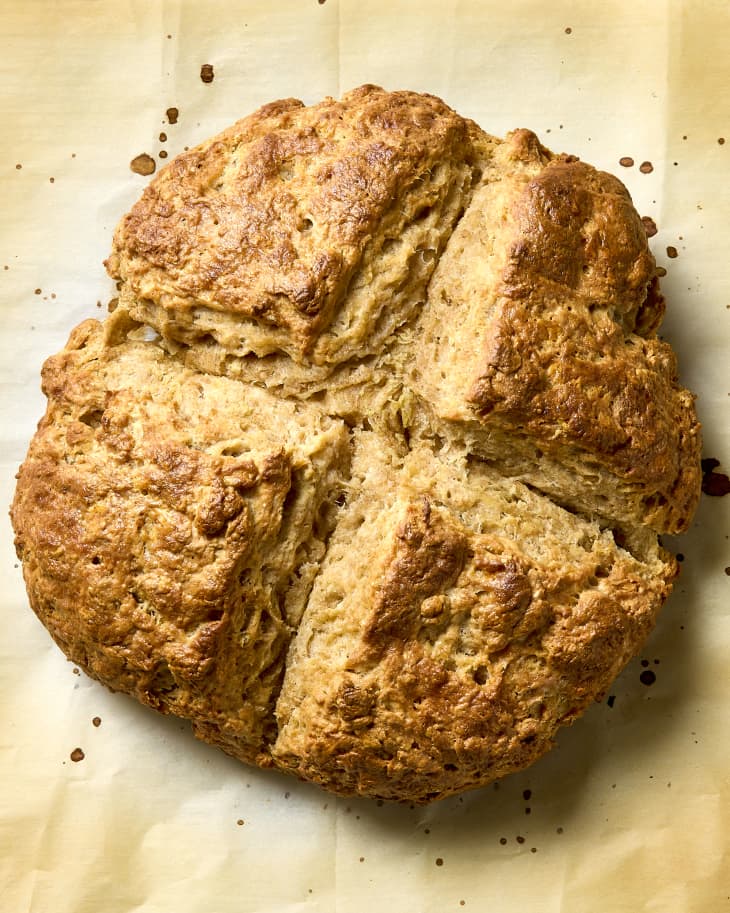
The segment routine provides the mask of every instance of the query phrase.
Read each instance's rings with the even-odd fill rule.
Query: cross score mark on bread
[[[700,437],[691,394],[678,385],[673,353],[655,334],[664,310],[642,224],[622,183],[568,156],[554,156],[526,129],[496,140],[431,96],[366,87],[308,108],[291,99],[266,106],[163,168],[117,229],[107,269],[120,283],[119,305],[103,325],[87,320],[43,369],[48,409],[21,470],[12,515],[32,606],[67,655],[109,686],[191,720],[198,736],[249,762],[280,767],[341,793],[423,802],[489,781],[529,764],[552,745],[556,731],[602,694],[649,633],[678,567],[658,543],[658,533],[686,530],[698,499]]]

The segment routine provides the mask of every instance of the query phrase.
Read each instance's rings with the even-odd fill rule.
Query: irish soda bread
[[[664,307],[644,229],[621,182],[567,155],[553,155],[526,129],[497,140],[432,96],[366,86],[310,107],[291,99],[270,104],[167,165],[117,227],[107,267],[120,293],[106,322],[85,321],[42,370],[48,406],[20,472],[11,513],[31,605],[68,657],[106,685],[191,721],[197,736],[250,763],[279,767],[340,793],[423,802],[482,784],[530,764],[553,744],[557,730],[601,696],[650,631],[678,568],[657,537],[686,530],[698,500],[700,437],[692,396],[678,385],[674,353],[656,335]]]

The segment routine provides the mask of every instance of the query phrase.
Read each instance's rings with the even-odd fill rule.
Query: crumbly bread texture
[[[163,168],[116,230],[107,268],[119,285],[119,300],[104,324],[86,320],[42,372],[48,407],[19,474],[11,515],[32,607],[68,656],[109,687],[192,721],[195,734],[247,762],[278,767],[340,793],[422,803],[485,783],[530,764],[553,744],[557,731],[599,698],[648,635],[678,569],[657,535],[687,529],[700,493],[700,434],[691,394],[679,386],[673,352],[656,334],[665,308],[642,224],[622,183],[567,155],[553,155],[526,129],[497,140],[432,96],[366,86],[310,107],[292,99],[270,104]]]
[[[50,402],[20,474],[13,515],[31,605],[67,655],[94,677],[158,709],[192,719],[200,735],[253,762],[263,760],[288,642],[305,606],[331,524],[332,508],[347,472],[348,434],[345,426],[312,406],[278,400],[264,391],[186,369],[153,344],[114,337],[120,329],[118,319],[105,329],[94,320],[75,328],[64,351],[45,362],[42,385]]]
[[[366,432],[357,441],[351,483],[356,494],[341,515],[289,656],[283,690],[277,706],[279,736],[273,750],[275,759],[295,772],[341,791],[426,801],[499,777],[529,764],[548,749],[559,726],[574,719],[610,683],[652,627],[656,613],[668,593],[674,571],[652,536],[643,541],[638,558],[617,545],[612,534],[595,523],[575,516],[487,467],[416,445],[404,458],[383,449],[383,438]]]

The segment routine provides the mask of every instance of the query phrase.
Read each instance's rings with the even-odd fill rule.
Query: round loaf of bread
[[[692,396],[678,384],[674,353],[655,335],[665,309],[643,226],[622,183],[568,155],[554,155],[527,129],[497,140],[432,96],[366,86],[310,107],[291,99],[270,104],[172,162],[155,177],[116,230],[107,268],[121,291],[106,322],[85,321],[42,369],[48,407],[20,470],[11,514],[31,605],[66,655],[107,686],[191,721],[196,735],[249,763],[281,768],[340,794],[424,802],[489,782],[531,763],[553,745],[557,730],[599,698],[648,636],[678,568],[657,537],[687,529],[700,493],[700,435]]]

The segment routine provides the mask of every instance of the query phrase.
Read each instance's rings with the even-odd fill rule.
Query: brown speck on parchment
[[[169,124],[173,125],[177,123],[179,115],[179,109],[176,107],[171,107],[166,110],[166,114]]]
[[[657,226],[655,222],[651,217],[647,216],[642,216],[641,220],[643,224],[648,238],[650,238],[656,235],[658,231]]]
[[[719,137],[717,142],[718,142],[719,145],[724,145],[725,143],[725,138],[723,137]]]
[[[203,82],[207,84],[212,83],[214,79],[214,67],[210,64],[202,64],[200,72],[200,77]]]
[[[238,826],[243,826],[244,824],[244,820],[240,818],[236,822]]]
[[[671,259],[676,259],[678,256],[678,252],[676,247],[672,246],[667,246],[666,250],[667,256]]]
[[[41,295],[42,291],[42,289],[41,288],[37,288],[34,290],[34,294],[39,295]]]
[[[656,679],[656,676],[654,672],[650,670],[646,670],[641,673],[639,677],[643,685],[649,686],[655,683]]]
[[[726,576],[730,576],[730,566],[724,568]]]
[[[164,143],[167,139],[167,134],[164,132],[160,132],[159,137],[159,141]]]
[[[653,164],[649,161],[644,161],[639,167],[640,172],[646,174],[653,172]]]
[[[572,32],[572,28],[568,26],[569,27],[566,27],[564,31],[566,35],[570,35]]]
[[[163,159],[167,158],[168,154],[166,150],[162,149],[163,150],[160,150],[158,154],[159,158]]]
[[[79,762],[83,760],[85,756],[84,752],[81,748],[77,747],[70,754],[70,759],[74,762]]]
[[[102,721],[100,717],[96,716],[92,719],[92,724],[96,729],[100,726]]]
[[[443,866],[444,862],[443,858],[439,857],[435,860],[436,867],[437,866]]]
[[[18,163],[17,163],[15,167],[17,171],[22,169],[22,164]]]
[[[619,159],[619,164],[624,167],[632,167],[634,164],[634,159],[629,156],[624,156]]]
[[[142,153],[131,160],[129,167],[135,173],[143,176],[147,176],[153,174],[156,168],[156,164],[154,159],[146,153]]]
[[[702,485],[702,491],[709,496],[723,496],[730,493],[730,480],[726,474],[715,472],[716,468],[720,465],[719,461],[713,458],[706,458],[701,461],[701,465],[703,474]]]

